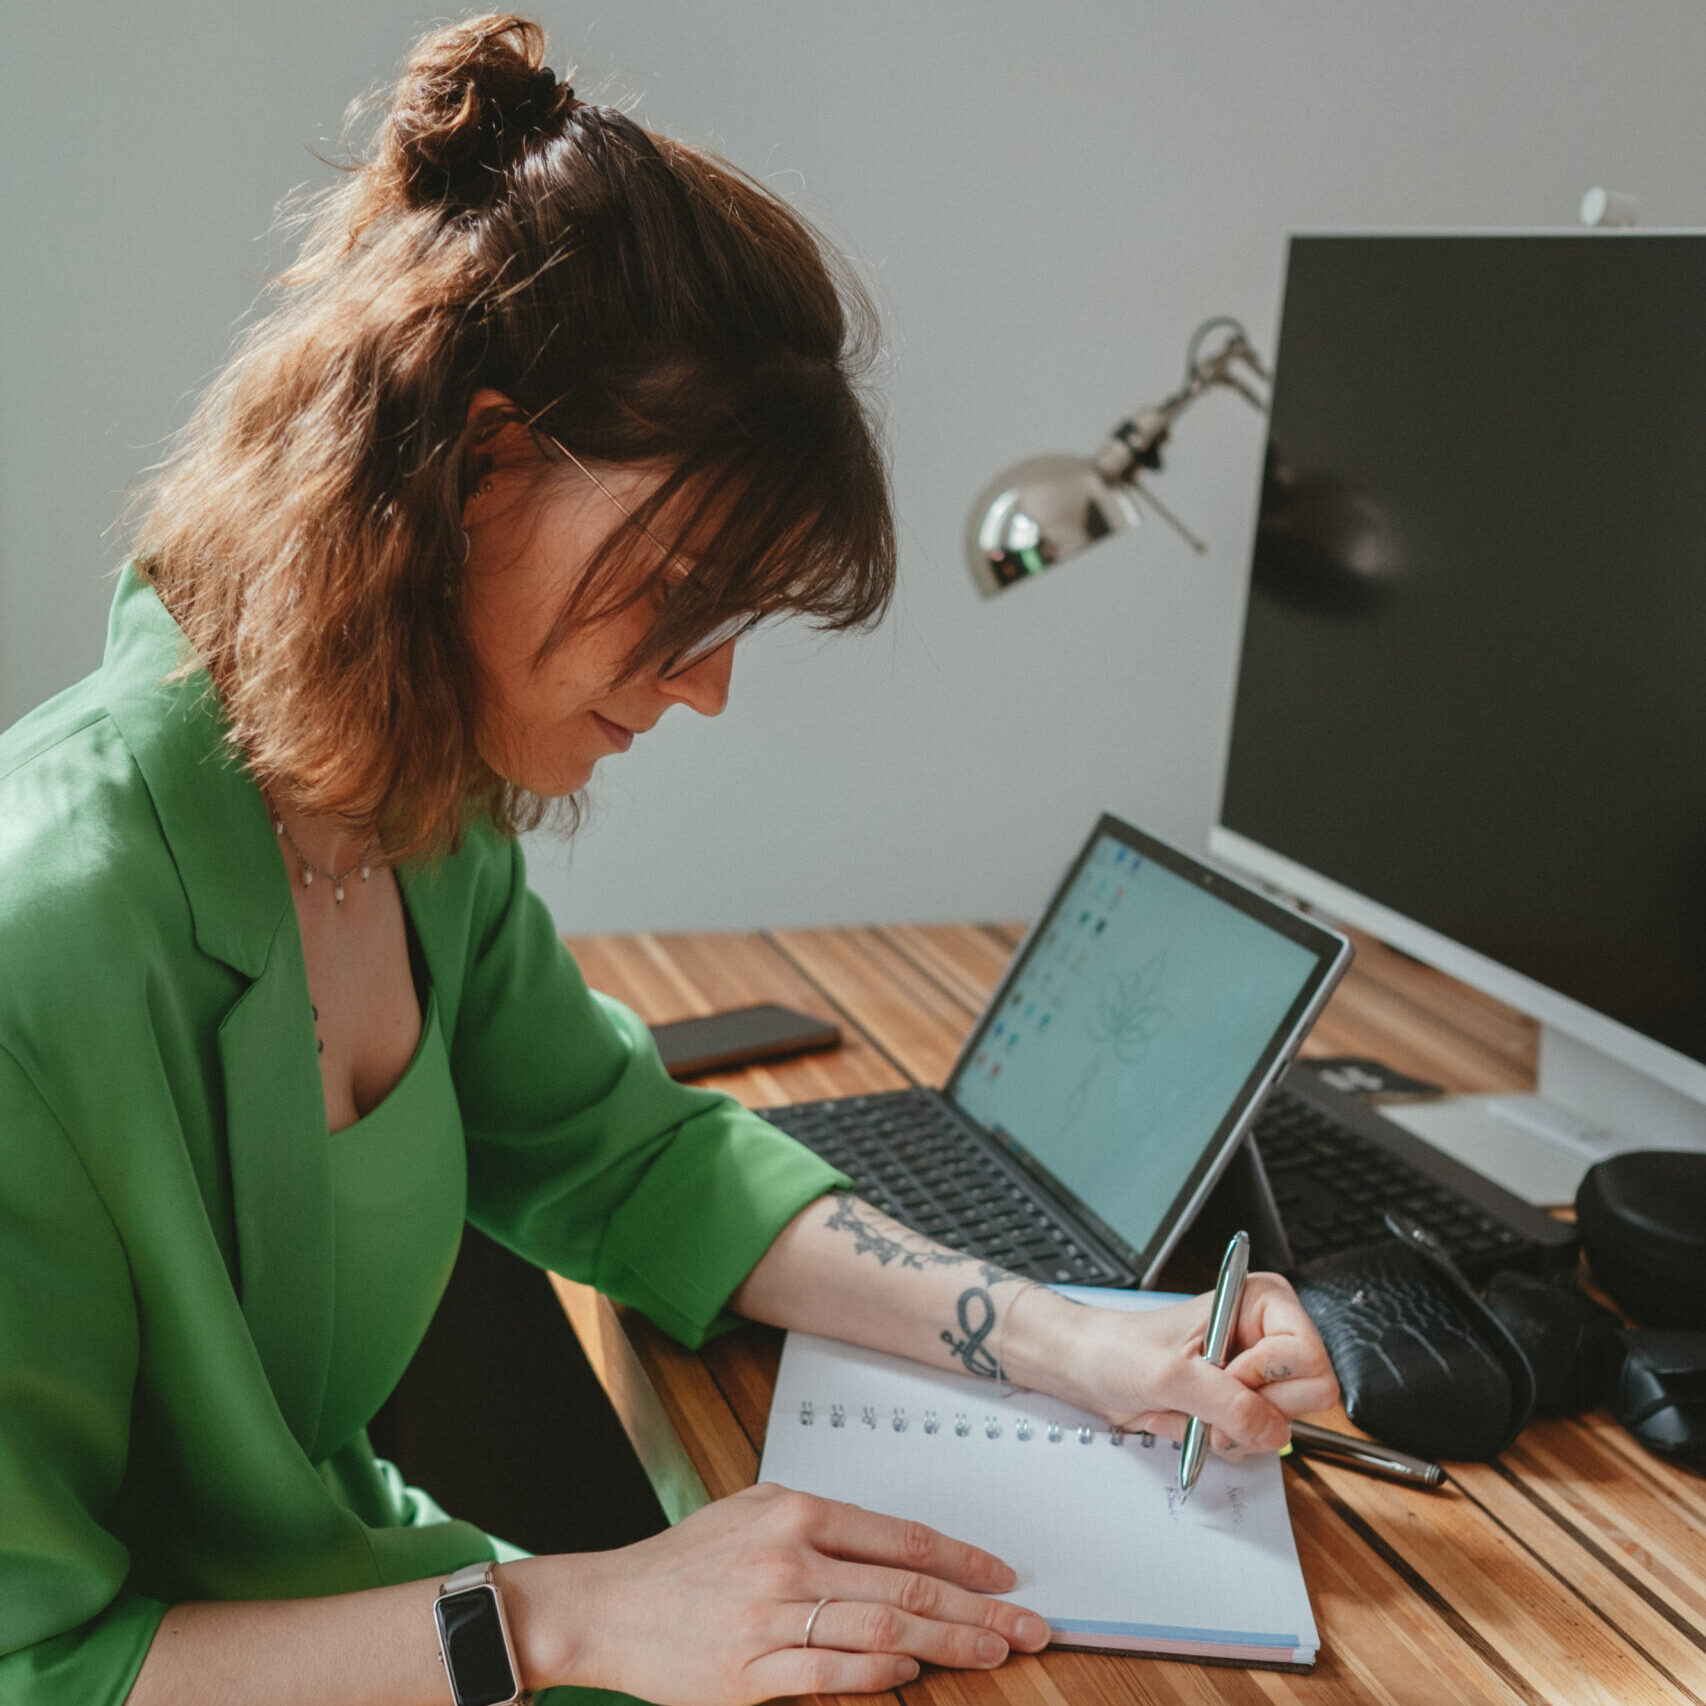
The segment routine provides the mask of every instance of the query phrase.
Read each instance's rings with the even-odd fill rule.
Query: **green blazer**
[[[127,569],[115,601],[103,667],[0,736],[0,1699],[12,1706],[102,1706],[124,1700],[165,1607],[180,1600],[314,1596],[442,1574],[493,1553],[487,1536],[465,1521],[423,1522],[359,1435],[319,1462],[312,1456],[332,1342],[330,1153],[305,970],[286,871],[258,789],[230,756],[206,674],[167,679],[185,659],[182,637],[150,588]],[[793,1213],[843,1178],[730,1100],[673,1084],[634,1015],[588,990],[525,879],[520,848],[480,827],[456,855],[403,874],[403,894],[425,962],[465,1138],[467,1218],[527,1257],[636,1306],[691,1347],[727,1323],[725,1301]]]

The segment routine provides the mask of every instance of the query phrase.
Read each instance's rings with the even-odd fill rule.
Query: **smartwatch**
[[[441,1585],[434,1607],[440,1650],[455,1706],[508,1706],[531,1699],[522,1689],[513,1647],[498,1588],[492,1579],[494,1564],[488,1561],[461,1568]]]

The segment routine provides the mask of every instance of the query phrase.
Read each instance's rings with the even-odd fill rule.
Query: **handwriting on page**
[[[1248,1511],[1249,1495],[1242,1484],[1234,1483],[1218,1489],[1224,1505],[1224,1516],[1226,1523],[1235,1528],[1243,1526]],[[1170,1520],[1179,1520],[1187,1508],[1177,1483],[1165,1488],[1166,1514]]]

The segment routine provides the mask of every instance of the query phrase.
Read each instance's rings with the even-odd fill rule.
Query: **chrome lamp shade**
[[[973,506],[968,523],[967,556],[974,580],[984,596],[993,596],[1029,576],[1036,575],[1096,541],[1137,526],[1142,519],[1133,489],[1109,479],[1091,458],[1047,454],[1015,465],[992,481]]]
[[[987,485],[971,509],[966,535],[967,563],[979,591],[988,598],[1041,573],[1096,542],[1135,527],[1143,518],[1139,498],[1200,554],[1207,546],[1156,497],[1143,477],[1161,471],[1161,453],[1178,418],[1208,389],[1233,389],[1259,410],[1266,411],[1265,387],[1269,376],[1237,321],[1219,315],[1197,328],[1187,351],[1184,385],[1157,405],[1141,409],[1115,427],[1094,457],[1043,455],[1013,465]]]

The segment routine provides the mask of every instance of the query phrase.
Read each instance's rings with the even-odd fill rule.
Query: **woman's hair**
[[[635,674],[704,636],[734,612],[786,609],[833,630],[874,623],[893,590],[895,546],[885,461],[859,385],[876,350],[871,306],[819,235],[769,191],[711,154],[649,133],[614,108],[584,104],[542,64],[544,31],[524,17],[493,14],[426,35],[410,54],[367,156],[320,204],[272,310],[249,329],[142,496],[137,558],[221,692],[233,738],[264,785],[284,788],[299,805],[366,824],[397,859],[454,843],[469,817],[486,812],[506,833],[538,823],[545,803],[496,777],[475,750],[480,683],[460,610],[464,507],[499,419],[469,420],[476,391],[493,388],[538,437],[542,480],[569,466],[549,438],[589,465],[640,464],[666,477],[602,545],[546,645],[650,593],[664,563],[637,584],[623,566],[646,534],[691,547],[698,564],[627,668]]]

